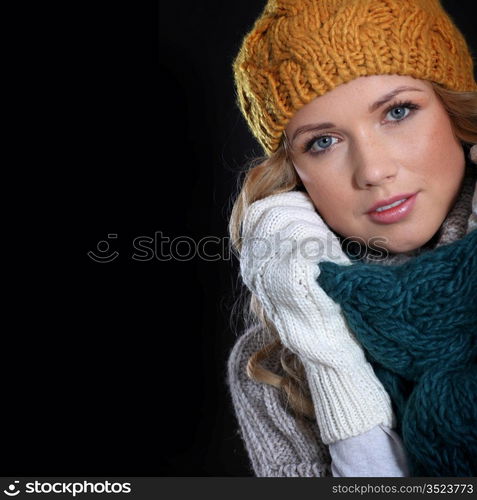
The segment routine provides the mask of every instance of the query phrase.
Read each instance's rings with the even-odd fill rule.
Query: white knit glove
[[[390,398],[365,358],[363,350],[346,324],[339,305],[332,301],[319,286],[316,280],[319,274],[318,262],[328,260],[343,264],[351,264],[342,250],[338,240],[321,219],[308,195],[302,192],[293,191],[268,197],[254,203],[248,208],[243,225],[243,243],[240,262],[241,273],[245,284],[258,298],[277,330],[283,344],[300,357],[305,369],[323,442],[328,444],[364,433],[380,423],[392,428],[395,424]]]

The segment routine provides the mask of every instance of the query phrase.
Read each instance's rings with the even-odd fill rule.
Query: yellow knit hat
[[[361,76],[383,74],[405,75],[438,83],[451,90],[476,91],[477,85],[474,79],[472,58],[464,37],[443,9],[438,0],[269,0],[262,14],[244,40],[233,67],[237,89],[239,105],[253,133],[268,155],[276,150],[288,121],[300,107],[337,86]]]

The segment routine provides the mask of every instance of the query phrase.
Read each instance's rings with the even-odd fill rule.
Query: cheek
[[[463,151],[460,142],[454,135],[447,113],[443,110],[439,109],[434,113],[426,115],[426,120],[418,122],[409,139],[411,147],[403,148],[403,151],[407,151],[407,165],[417,173],[430,180],[437,180],[436,176],[443,180],[447,178],[451,179],[455,176],[459,176],[463,167]]]
[[[296,168],[298,174],[314,204],[317,209],[320,210],[323,204],[326,205],[326,199],[333,194],[328,192],[327,185],[317,169],[305,168],[300,169]]]
[[[351,190],[346,188],[346,180],[328,176],[313,176],[313,178],[308,178],[308,182],[304,182],[305,187],[321,217],[334,229],[339,232],[350,223],[349,214],[345,218],[344,214],[348,214],[353,213],[353,198]]]

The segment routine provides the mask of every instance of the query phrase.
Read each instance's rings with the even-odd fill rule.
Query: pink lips
[[[404,194],[395,196],[386,200],[382,200],[371,207],[367,214],[374,222],[388,224],[400,221],[410,213],[415,203],[418,192],[413,194]],[[402,199],[407,199],[404,202],[394,207],[378,212],[376,210],[377,208],[391,204]]]

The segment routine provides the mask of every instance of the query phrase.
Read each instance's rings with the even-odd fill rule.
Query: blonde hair
[[[252,380],[274,386],[283,392],[296,417],[314,417],[314,410],[303,367],[298,357],[281,343],[278,333],[256,296],[244,289],[238,300],[246,326],[259,325],[262,336],[263,348],[253,354],[248,361],[247,374]],[[239,258],[241,249],[241,225],[248,207],[254,202],[268,196],[301,188],[302,184],[287,153],[283,138],[277,150],[268,157],[256,159],[250,164],[232,207],[229,223],[229,231],[232,252]],[[454,132],[465,148],[477,142],[477,92],[461,92],[444,89],[441,85],[432,82],[433,88],[450,117]],[[271,354],[278,352],[283,370],[283,375],[276,374],[265,368],[262,364]]]

